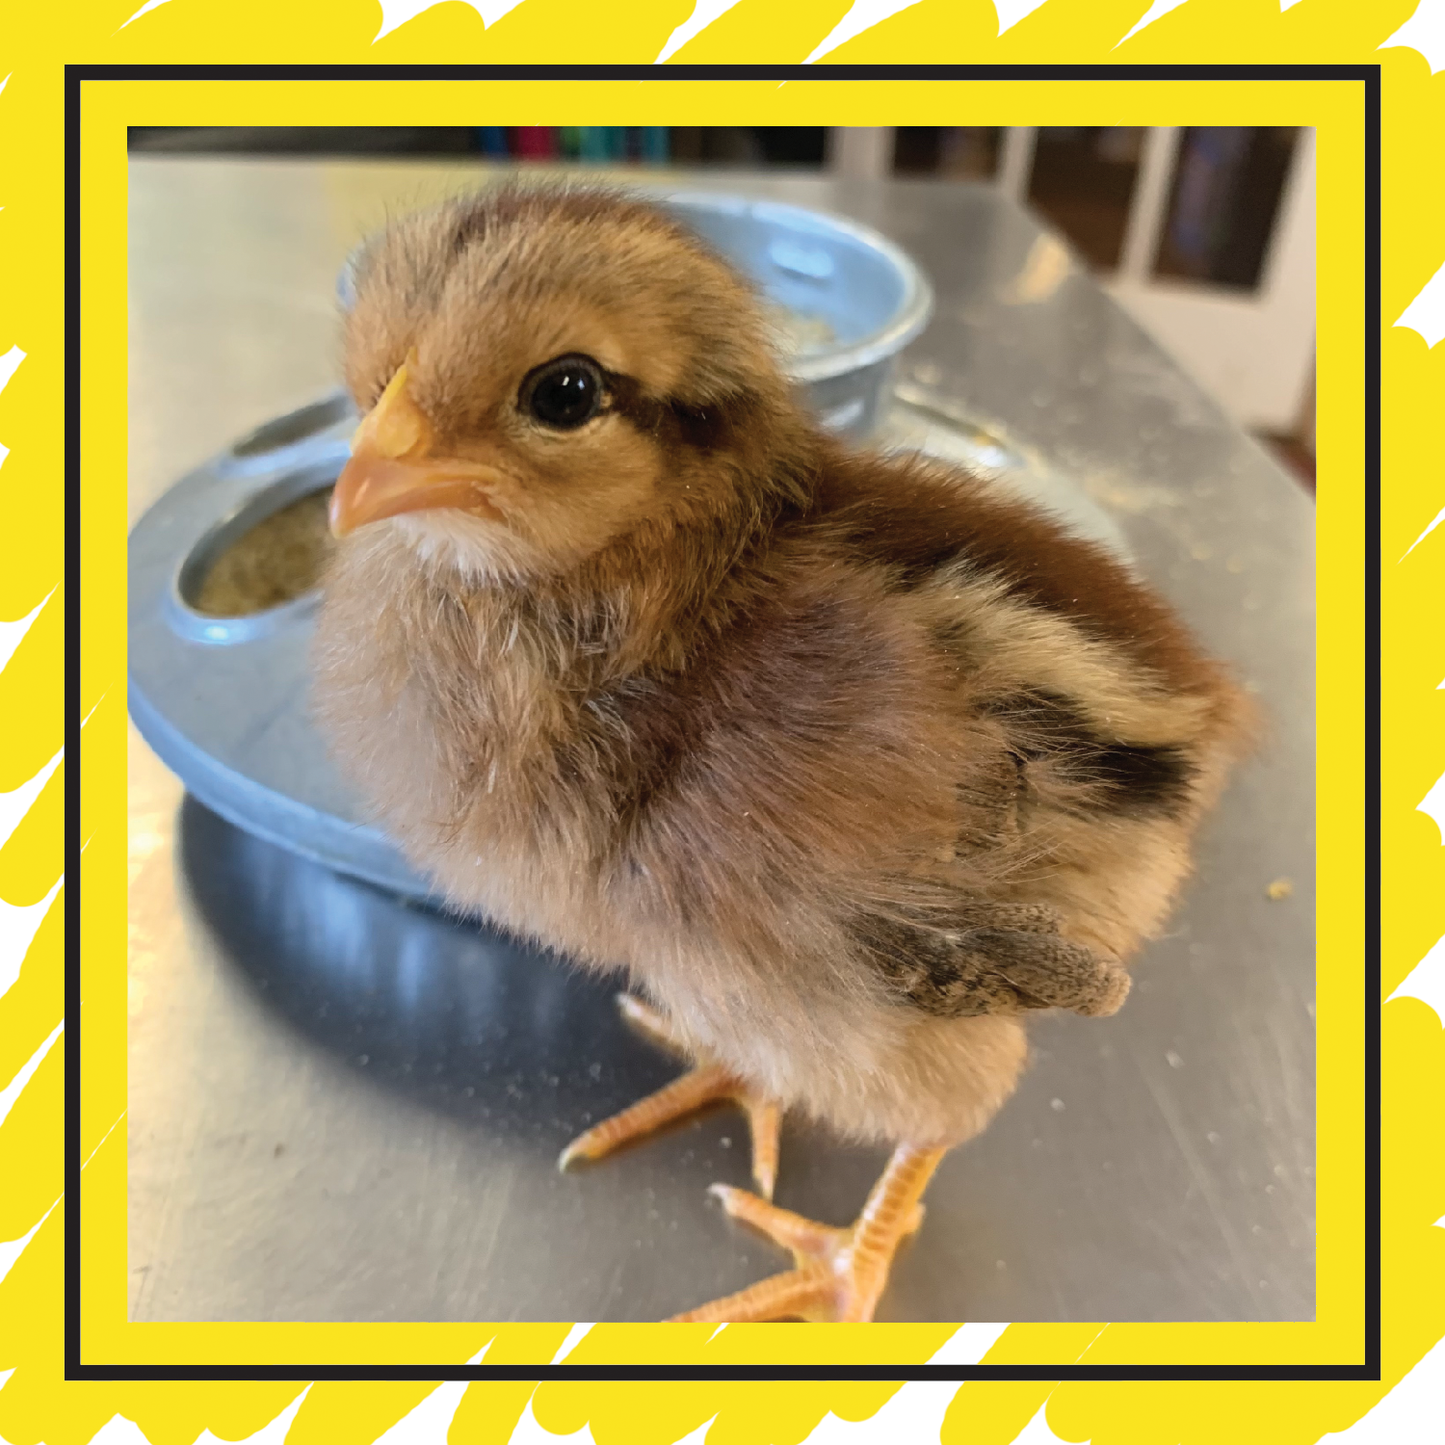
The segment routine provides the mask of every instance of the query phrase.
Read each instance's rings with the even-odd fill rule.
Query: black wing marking
[[[1025,775],[1030,762],[1047,758],[1063,778],[1088,790],[1090,810],[1138,816],[1153,815],[1176,816],[1187,806],[1197,769],[1183,750],[1173,746],[1128,744],[1099,736],[1079,708],[1067,697],[1044,689],[1027,689],[991,700],[980,709],[1003,724],[1011,747],[1024,763]]]

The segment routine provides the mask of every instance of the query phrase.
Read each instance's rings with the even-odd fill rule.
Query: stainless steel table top
[[[899,386],[1042,454],[1117,520],[1140,567],[1256,691],[1270,719],[1267,743],[1239,775],[1202,840],[1197,876],[1169,931],[1139,959],[1130,1004],[1114,1019],[1040,1018],[1025,1083],[983,1138],[947,1157],[929,1193],[926,1229],[900,1256],[880,1320],[1282,1320],[1314,1316],[1313,508],[1307,497],[1074,266],[1058,267],[1034,221],[987,189],[940,182],[863,183],[734,174],[708,182],[835,210],[881,229],[922,261],[940,296],[936,321],[905,353]],[[718,1111],[603,1164],[561,1176],[555,1155],[574,1133],[668,1079],[678,1067],[623,1028],[606,987],[478,928],[409,907],[234,829],[192,801],[131,733],[129,1140],[131,1317],[136,1320],[650,1320],[746,1285],[781,1266],[772,1246],[726,1221],[705,1191],[713,1180],[748,1183],[747,1127],[735,1112]],[[350,245],[385,214],[466,182],[460,167],[143,159],[131,165],[131,517],[179,475],[248,429],[335,384],[334,276]],[[785,1127],[778,1202],[840,1224],[855,1215],[883,1156]]]

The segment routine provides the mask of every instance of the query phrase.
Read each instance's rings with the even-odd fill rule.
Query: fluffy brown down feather
[[[1189,838],[1240,745],[1247,708],[1223,669],[1203,657],[1167,607],[1102,550],[969,476],[924,461],[855,451],[819,430],[780,376],[763,312],[743,282],[676,224],[645,204],[607,192],[505,189],[398,222],[368,247],[346,336],[347,378],[365,409],[410,354],[411,392],[450,455],[487,459],[500,472],[500,522],[442,509],[376,521],[345,540],[329,578],[317,645],[317,709],[338,754],[408,855],[458,904],[599,968],[623,967],[700,1055],[722,1061],[761,1090],[855,1138],[954,1145],[979,1131],[1012,1091],[1025,1058],[1024,1013],[1048,1005],[1109,1014],[1128,992],[1123,962],[1158,929],[1189,866]],[[567,352],[594,356],[610,376],[606,411],[575,432],[549,433],[520,412],[519,386],[532,367]]]

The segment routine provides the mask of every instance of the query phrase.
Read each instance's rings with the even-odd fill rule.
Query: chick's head
[[[793,413],[763,313],[745,282],[675,221],[651,206],[615,193],[588,189],[506,187],[396,222],[366,247],[356,268],[356,296],[344,332],[347,383],[364,417],[332,500],[332,528],[340,535],[371,524],[393,528],[426,556],[477,576],[527,577],[564,571],[642,524],[664,525],[726,505],[770,432]]]

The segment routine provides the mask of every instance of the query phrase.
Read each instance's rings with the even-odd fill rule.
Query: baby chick
[[[924,460],[859,452],[818,428],[779,370],[764,309],[745,281],[674,219],[635,198],[603,190],[506,187],[396,222],[363,251],[344,340],[347,382],[365,417],[330,506],[341,545],[327,584],[316,654],[318,712],[338,754],[408,855],[457,904],[600,969],[625,968],[636,991],[628,1013],[697,1064],[675,1084],[578,1139],[563,1158],[593,1157],[712,1100],[733,1097],[749,1109],[760,1194],[715,1185],[726,1208],[793,1251],[796,1268],[678,1319],[869,1319],[938,1160],[984,1128],[1015,1088],[1026,1057],[1024,1014],[1051,1006],[1108,1015],[1129,989],[1123,962],[1160,927],[1189,862],[1189,837],[1240,745],[1245,708],[1223,668],[1203,657],[1168,608],[1105,552],[970,476]],[[896,1151],[853,1227],[832,1229],[771,1205],[779,1113],[789,1109]]]

